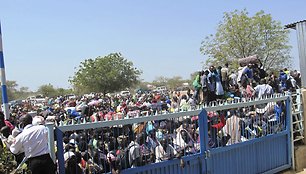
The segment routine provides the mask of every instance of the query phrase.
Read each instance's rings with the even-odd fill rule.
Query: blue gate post
[[[292,98],[293,97],[289,96],[288,97],[286,100],[286,131],[288,131],[288,141],[287,139],[288,147],[288,161],[290,165],[291,165],[293,169],[295,169],[294,154],[293,138],[293,134],[292,115]]]
[[[48,144],[50,152],[50,155],[54,163],[56,162],[55,152],[54,133],[54,123],[47,123],[46,126],[48,130]]]
[[[59,174],[65,174],[65,166],[64,155],[63,138],[63,133],[60,129],[56,128],[55,130],[57,142],[57,154],[59,169]]]
[[[200,150],[201,158],[204,157],[202,161],[201,159],[201,173],[207,173],[206,170],[208,171],[208,169],[206,163],[206,158],[208,154],[206,153],[209,153],[208,148],[209,148],[208,143],[208,130],[207,125],[208,127],[207,120],[207,113],[205,109],[204,109],[200,112],[199,117],[199,127],[200,145]],[[202,167],[205,166],[207,167]]]

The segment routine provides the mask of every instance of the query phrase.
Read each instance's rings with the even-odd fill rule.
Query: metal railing
[[[204,154],[204,139],[209,138],[208,148],[218,148],[248,141],[269,135],[279,133],[288,128],[286,126],[287,117],[285,113],[286,107],[284,103],[289,97],[285,94],[276,94],[271,96],[260,99],[256,98],[245,100],[219,101],[213,102],[208,105],[197,106],[194,110],[190,107],[187,111],[157,113],[153,115],[145,114],[139,114],[132,118],[128,118],[125,116],[107,121],[86,122],[86,119],[81,120],[79,123],[72,121],[70,125],[65,125],[61,122],[56,128],[57,152],[60,173],[65,173],[65,165],[71,156],[78,156],[76,150],[81,152],[81,156],[87,160],[85,165],[90,164],[93,169],[106,173],[115,170],[123,170],[127,168],[139,167],[145,165],[164,161],[176,158],[180,159],[189,156]],[[52,156],[55,161],[54,137],[51,133],[49,142]],[[199,114],[204,108],[208,114],[207,122],[203,124],[203,118],[199,118]],[[131,154],[128,159],[122,160],[119,156],[126,151],[128,147]],[[135,150],[135,146],[143,150],[141,154],[136,154],[131,153],[131,149]],[[208,137],[203,136],[204,127],[208,127]],[[169,152],[159,152],[158,149],[169,148]],[[51,131],[53,125],[48,125]],[[66,141],[69,135],[71,141]],[[122,163],[132,163],[127,166]],[[74,154],[68,153],[71,149]],[[134,154],[136,159],[131,159]],[[168,154],[164,158],[163,153]],[[137,159],[140,155],[142,159]],[[73,166],[72,168],[77,168],[77,166]],[[76,163],[70,162],[75,165]]]
[[[293,121],[292,122],[293,126],[293,130],[292,134],[293,140],[294,143],[300,141],[304,139],[304,127],[303,108],[303,102],[302,96],[301,89],[297,89],[296,92],[291,95],[292,97],[292,117]]]

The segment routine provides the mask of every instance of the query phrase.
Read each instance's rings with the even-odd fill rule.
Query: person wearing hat
[[[32,174],[55,174],[55,166],[53,161],[50,156],[49,152],[48,143],[48,131],[46,127],[42,125],[38,125],[34,126],[32,124],[32,116],[28,114],[20,117],[20,126],[23,130],[15,139],[14,143],[10,147],[11,152],[14,154],[18,154],[24,152],[28,162],[28,168],[31,170]]]

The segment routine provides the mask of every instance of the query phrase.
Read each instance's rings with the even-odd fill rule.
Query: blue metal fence
[[[134,130],[140,126],[150,122],[158,125],[157,127],[161,129],[161,124],[167,128],[163,133],[163,137],[176,137],[167,139],[167,147],[174,147],[175,150],[183,148],[181,155],[170,158],[167,160],[160,160],[155,156],[156,160],[147,163],[139,166],[121,170],[121,173],[153,174],[208,173],[275,173],[291,167],[292,162],[291,149],[291,100],[290,96],[278,94],[264,99],[256,99],[245,101],[240,100],[215,103],[214,105],[204,106],[195,110],[150,116],[139,116],[138,118],[126,119],[71,125],[63,125],[55,128],[57,143],[57,156],[60,174],[65,173],[65,160],[64,156],[65,150],[63,138],[67,132],[84,131],[106,128],[109,130],[116,132],[116,138],[124,136],[118,134],[117,129],[120,130],[126,125],[130,125]],[[187,135],[189,136],[188,143],[175,142],[175,138],[179,135],[183,136],[180,131],[184,130],[186,125],[190,131]],[[107,160],[110,166],[100,172],[111,172],[118,164],[111,165],[113,156],[108,150],[106,162]],[[137,142],[135,138],[129,140]],[[130,138],[134,136],[129,133]],[[154,154],[157,147],[154,148]]]
[[[280,124],[283,126],[282,129],[267,133],[266,135],[247,141],[220,148],[214,148],[208,149],[209,153],[209,158],[206,159],[207,163],[208,173],[233,173],[237,174],[250,173],[276,173],[285,169],[290,168],[292,163],[291,148],[291,138],[290,134],[291,124],[291,102],[290,97],[284,97],[272,98],[263,100],[253,101],[247,103],[230,105],[230,107],[239,107],[241,106],[246,107],[251,106],[255,104],[265,103],[269,103],[284,102],[286,108],[284,114],[284,123],[275,123],[269,126],[277,126]],[[221,110],[226,108],[222,107],[218,107]]]

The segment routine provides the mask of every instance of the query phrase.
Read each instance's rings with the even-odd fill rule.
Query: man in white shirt
[[[261,79],[260,82],[260,84],[255,87],[254,90],[253,97],[255,93],[257,94],[258,98],[261,98],[263,96],[272,95],[273,93],[273,88],[268,84],[266,84],[266,80],[265,79]]]
[[[28,166],[32,173],[33,174],[55,174],[55,166],[51,158],[49,153],[48,142],[48,131],[46,127],[42,125],[38,125],[34,126],[32,124],[32,116],[28,114],[20,117],[20,125],[24,130],[16,137],[14,142],[10,147],[11,153],[18,154],[25,151],[25,156],[28,161]]]
[[[229,83],[231,86],[235,86],[237,83],[237,76],[235,72],[231,72],[231,76],[230,74],[229,78],[230,79]]]
[[[172,146],[169,142],[170,142],[170,140],[166,138],[163,138],[160,142],[160,143],[155,149],[156,161],[155,161],[156,163],[159,162],[171,159],[177,157],[177,153],[178,154],[176,150]]]

